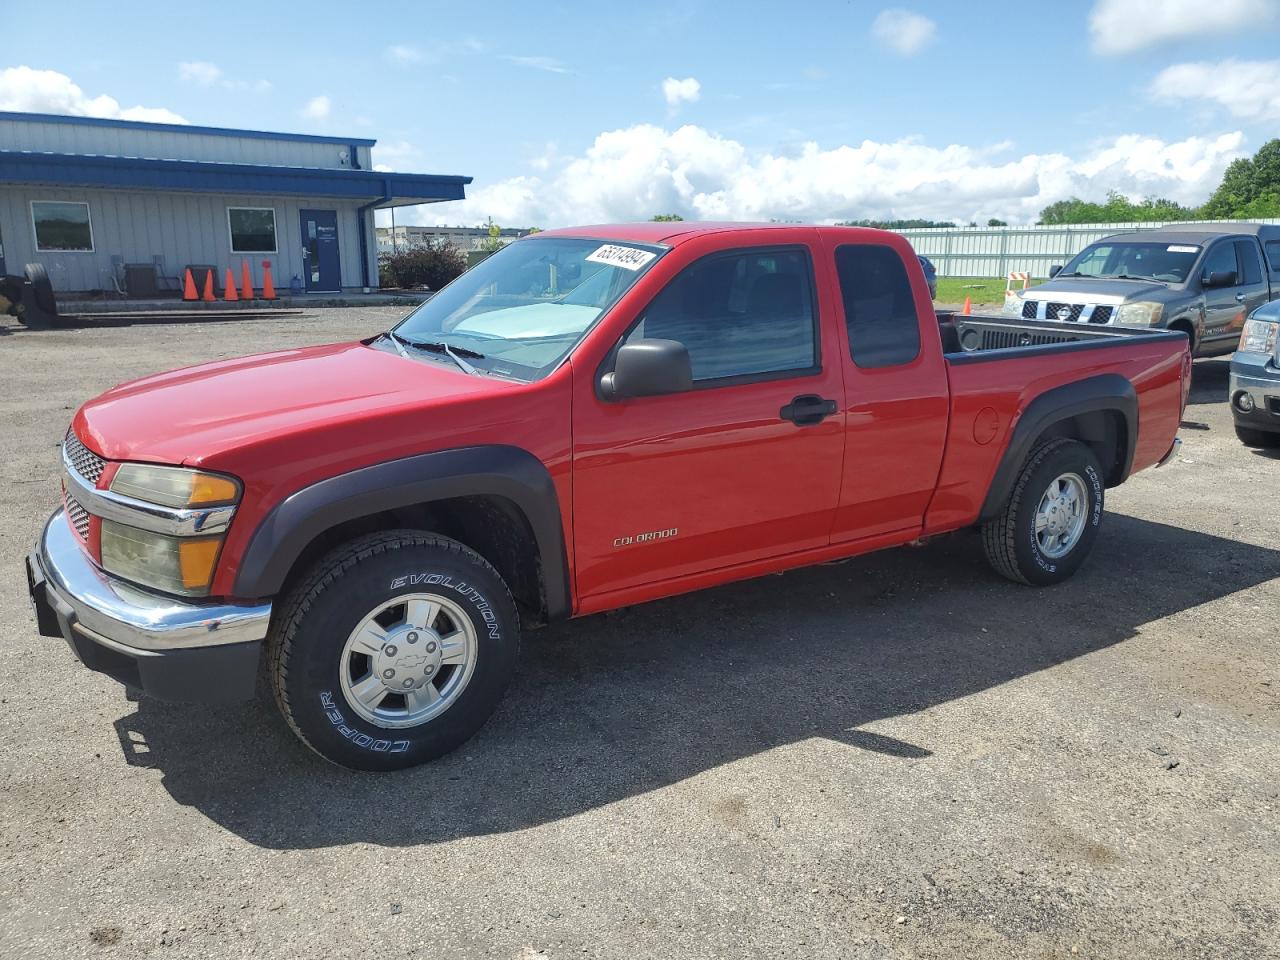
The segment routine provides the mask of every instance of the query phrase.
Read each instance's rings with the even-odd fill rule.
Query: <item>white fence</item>
[[[918,254],[928,257],[934,264],[940,277],[1004,277],[1009,271],[1026,271],[1036,278],[1047,278],[1050,266],[1065,263],[1085,246],[1103,237],[1120,232],[1166,228],[1174,224],[1159,222],[1134,222],[1061,226],[966,227],[910,229],[898,231],[910,241]],[[1248,221],[1184,221],[1188,223],[1224,222],[1280,224],[1280,218]]]

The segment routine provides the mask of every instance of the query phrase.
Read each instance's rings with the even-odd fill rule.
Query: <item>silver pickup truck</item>
[[[1240,223],[1180,224],[1152,231],[1114,235],[1089,245],[1061,268],[1051,268],[1051,280],[1008,299],[1005,310],[1027,320],[1182,330],[1190,339],[1194,357],[1231,353],[1236,349],[1246,317],[1263,304],[1280,297],[1280,226]]]

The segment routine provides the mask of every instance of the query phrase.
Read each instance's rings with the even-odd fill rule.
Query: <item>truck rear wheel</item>
[[[1039,586],[1059,583],[1074,574],[1090,552],[1101,521],[1104,498],[1104,485],[1100,463],[1087,445],[1074,440],[1056,439],[1039,446],[1029,457],[1001,514],[982,527],[983,544],[988,561],[997,572],[1015,582]]]
[[[268,671],[279,708],[296,734],[318,754],[341,766],[366,770],[400,769],[436,759],[469,739],[492,715],[516,669],[519,645],[519,622],[511,595],[498,573],[478,554],[454,540],[418,531],[404,530],[365,536],[326,555],[286,597],[268,639]]]

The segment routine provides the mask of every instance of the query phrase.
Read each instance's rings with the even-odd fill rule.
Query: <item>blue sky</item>
[[[193,123],[375,137],[375,161],[392,169],[473,175],[472,198],[462,204],[421,208],[404,216],[426,222],[473,222],[489,216],[512,225],[549,225],[674,211],[690,216],[819,220],[888,216],[1033,220],[1040,207],[1070,193],[1100,198],[1109,189],[1201,201],[1232,158],[1253,151],[1280,127],[1280,62],[1273,57],[1280,31],[1276,0],[1100,0],[1076,3],[737,3],[667,4],[420,4],[402,8],[314,2],[300,8],[225,3],[200,16],[161,6],[60,2],[56,8],[21,5],[7,11],[0,65],[0,108],[182,119]]]

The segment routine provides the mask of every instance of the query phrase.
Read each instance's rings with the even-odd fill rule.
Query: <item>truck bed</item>
[[[1049,321],[1024,322],[1021,318],[998,315],[963,315],[939,310],[937,314],[944,353],[951,356],[993,351],[1017,350],[1021,354],[1026,348],[1085,342],[1096,344],[1102,341],[1131,342],[1134,337],[1186,338],[1181,332],[1158,329],[1152,330],[1137,328],[1091,326],[1086,324]]]

